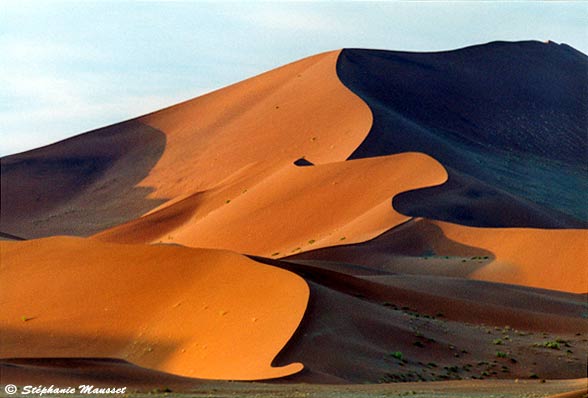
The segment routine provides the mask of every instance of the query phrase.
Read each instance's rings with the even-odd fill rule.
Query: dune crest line
[[[235,253],[170,246],[124,245],[105,243],[90,239],[63,237],[54,237],[22,242],[0,242],[2,263],[0,300],[3,304],[1,358],[58,357],[119,358],[144,367],[177,375],[209,379],[256,380],[287,376],[302,370],[303,364],[296,362],[277,367],[270,366],[273,360],[295,331],[304,314],[309,296],[308,286],[303,279],[290,272],[258,263]]]

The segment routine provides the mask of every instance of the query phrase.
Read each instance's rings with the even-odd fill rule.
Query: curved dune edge
[[[585,104],[587,56],[566,45],[523,41],[519,42],[493,42],[450,51],[426,53],[361,49],[344,49],[339,56],[337,72],[342,82],[365,101],[373,112],[373,125],[365,140],[349,158],[354,159],[411,151],[424,152],[437,159],[450,171],[449,183],[431,192],[413,192],[401,202],[404,212],[410,215],[481,227],[587,228],[585,188],[586,140]]]
[[[214,188],[218,183],[247,169],[247,174],[255,174],[278,168],[303,156],[318,164],[344,161],[364,140],[372,124],[372,113],[366,103],[344,85],[337,76],[336,65],[341,49],[305,58],[211,93],[139,118],[141,122],[164,133],[167,138],[166,147],[162,157],[140,185],[155,188],[151,197],[168,199]]]
[[[77,136],[50,146],[3,158],[2,221],[2,231],[29,238],[59,235],[88,236],[139,217],[161,206],[200,192],[208,191],[236,176],[264,174],[268,171],[275,172],[296,159],[307,157],[317,164],[344,161],[363,141],[372,125],[371,109],[361,99],[340,82],[336,72],[336,64],[340,51],[332,51],[303,59],[219,90],[144,116]],[[4,165],[10,165],[11,173],[5,172]],[[97,170],[89,175],[88,170]]]
[[[473,279],[576,293],[586,293],[588,288],[588,271],[585,266],[585,258],[588,251],[588,230],[552,230],[525,228],[476,228],[421,218],[415,218],[372,239],[361,243],[324,248],[288,257],[288,261],[304,261],[341,268],[343,263],[348,268],[359,267],[374,271],[376,275],[380,270],[387,273]]]
[[[588,293],[588,270],[585,259],[588,252],[588,230],[550,230],[519,228],[482,228],[468,227],[442,222],[433,222],[440,227],[448,238],[460,243],[485,249],[491,252],[495,257],[493,261],[471,273],[469,277],[473,279],[521,285],[577,293]]]
[[[96,235],[100,240],[130,243],[176,243],[193,247],[217,248],[276,258],[318,248],[368,240],[410,218],[392,210],[390,199],[400,192],[443,183],[448,176],[445,170],[434,158],[418,153],[405,153],[391,156],[334,163],[301,168],[290,164],[273,173],[240,179],[211,191],[197,194],[131,222]]]
[[[258,263],[236,253],[169,246],[121,245],[80,238],[55,237],[23,242],[0,242],[2,256],[0,277],[3,327],[0,357],[24,358],[41,357],[107,357],[123,359],[144,367],[183,376],[211,379],[256,380],[282,377],[301,371],[303,366],[300,362],[281,367],[272,367],[270,363],[291,337],[302,319],[309,297],[309,289],[305,281],[293,273]]]

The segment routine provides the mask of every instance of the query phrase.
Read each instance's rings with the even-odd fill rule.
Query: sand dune
[[[521,42],[496,42],[450,51],[426,53],[351,49],[345,49],[339,58],[337,72],[343,83],[367,103],[374,114],[374,122],[366,139],[349,158],[355,159],[411,151],[424,152],[441,162],[449,171],[449,178],[456,183],[435,191],[435,199],[431,199],[429,191],[414,195],[399,210],[411,216],[433,218],[466,225],[496,227],[586,228],[588,222],[587,201],[588,184],[586,163],[588,122],[584,114],[588,104],[587,56],[564,44],[525,41]],[[499,210],[506,205],[506,216],[496,210],[490,218],[480,208]],[[543,214],[530,220],[519,215],[530,214]],[[549,215],[553,212],[565,214],[561,219]],[[422,199],[430,203],[421,207]]]
[[[422,219],[415,219],[391,230],[373,240],[360,244],[323,249],[292,256],[292,260],[316,260],[333,263],[339,262],[372,268],[389,272],[469,278],[578,293],[588,293],[588,272],[583,259],[588,251],[588,230],[553,230],[509,228],[478,228]]]
[[[585,318],[585,295],[579,295],[474,281],[390,274],[376,277],[360,278],[315,266],[295,264],[271,260],[272,264],[283,267],[304,276],[311,289],[311,298],[307,312],[296,334],[277,358],[277,363],[288,363],[294,360],[305,363],[305,370],[288,379],[299,382],[339,382],[364,383],[475,378],[527,378],[534,373],[540,377],[567,378],[585,377],[586,366],[588,322]],[[555,350],[546,349],[542,343],[564,339],[573,353],[565,353],[566,348]],[[498,357],[496,352],[503,352],[505,357]]]
[[[34,150],[2,158],[0,233],[1,366],[16,380],[94,380],[98,378],[143,387],[161,382],[188,389],[206,379],[241,380],[278,379],[280,383],[376,383],[470,379],[582,378],[586,376],[588,271],[585,259],[588,252],[586,155],[587,57],[564,45],[499,42],[452,51],[426,54],[365,50],[334,51],[307,58],[183,103]]]
[[[145,367],[178,375],[214,379],[264,379],[284,376],[300,371],[303,364],[293,363],[278,367],[270,366],[274,357],[295,331],[304,313],[308,298],[308,288],[304,280],[291,273],[257,263],[242,256],[227,252],[166,246],[136,246],[109,244],[86,239],[56,237],[24,242],[1,242],[2,327],[0,357],[110,357],[124,359]]]
[[[469,277],[476,279],[507,283],[580,293],[588,293],[588,269],[584,259],[588,251],[588,230],[549,230],[521,229],[517,228],[507,229],[471,228],[445,223],[438,223],[446,236],[450,239],[466,245],[474,245],[485,248],[493,253],[494,259],[491,263],[477,269]]]
[[[254,176],[259,179],[240,178],[212,191],[194,195],[129,223],[98,234],[98,239],[133,243],[172,242],[194,247],[220,248],[257,255],[279,257],[320,247],[338,245],[345,242],[358,242],[372,238],[409,219],[390,208],[390,199],[399,192],[444,182],[447,174],[442,166],[428,156],[415,153],[305,167],[297,167],[290,164],[270,175]]]
[[[97,130],[39,149],[2,158],[2,209],[0,230],[27,238],[64,234],[85,236],[136,218],[166,202],[215,188],[220,182],[245,171],[249,176],[279,169],[303,156],[318,164],[345,160],[366,136],[372,121],[370,109],[340,82],[335,71],[339,50],[305,59],[209,94],[139,118]]]

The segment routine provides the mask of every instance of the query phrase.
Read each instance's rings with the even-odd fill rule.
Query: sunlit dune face
[[[299,167],[289,164],[281,169],[228,182],[211,191],[196,195],[127,224],[99,234],[98,238],[103,240],[138,243],[160,242],[177,243],[193,247],[223,248],[239,252],[277,258],[322,247],[357,242],[370,239],[410,218],[392,210],[391,199],[396,193],[444,182],[447,175],[445,169],[432,158],[417,152],[391,156],[304,167]]]
[[[493,261],[471,273],[469,277],[476,279],[579,293],[588,293],[588,269],[584,260],[588,250],[588,230],[551,230],[512,228],[508,229],[492,228],[475,228],[446,223],[437,223],[443,230],[447,237],[458,242],[483,248],[493,253]]]
[[[289,272],[257,263],[242,256],[222,251],[190,249],[166,246],[136,246],[109,244],[91,240],[58,237],[26,242],[1,242],[2,260],[0,277],[3,327],[0,357],[106,357],[119,358],[149,368],[184,376],[213,379],[255,380],[286,376],[301,371],[303,364],[294,363],[281,367],[272,367],[270,363],[295,331],[305,311],[309,290],[303,279]]]
[[[228,177],[248,166],[248,173],[257,173],[289,163],[303,156],[318,164],[345,160],[361,143],[367,134],[372,122],[371,112],[365,103],[342,84],[336,73],[336,63],[340,51],[333,51],[304,59],[176,106],[140,118],[141,122],[167,134],[166,147],[162,157],[141,185],[155,187],[154,197],[173,198],[178,195],[209,189]]]

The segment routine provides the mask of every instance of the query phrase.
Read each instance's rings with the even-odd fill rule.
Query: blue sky
[[[567,43],[588,54],[588,2],[480,1],[443,2],[439,1],[335,2],[69,2],[0,1],[0,156],[31,149],[89,130],[137,116],[203,94],[306,56],[333,49],[353,47],[416,51],[431,51],[452,49],[495,40],[550,40]]]

